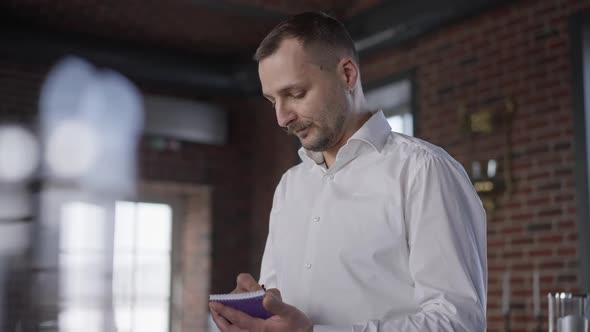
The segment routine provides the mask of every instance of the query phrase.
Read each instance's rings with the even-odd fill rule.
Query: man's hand
[[[254,292],[263,289],[251,275],[246,273],[240,273],[237,278],[236,283],[236,287],[231,293],[235,294],[236,293]]]
[[[271,289],[266,292],[263,302],[264,308],[275,315],[265,320],[254,318],[242,312],[223,305],[217,302],[210,302],[210,307],[213,319],[218,327],[223,332],[242,332],[246,331],[251,332],[313,332],[313,324],[306,315],[296,308],[283,302],[279,290],[275,289]]]

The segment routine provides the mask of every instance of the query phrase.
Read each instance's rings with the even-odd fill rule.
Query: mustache
[[[282,127],[282,128],[287,134],[291,135],[295,135],[296,132],[305,129],[311,125],[313,121],[306,121],[304,122],[295,122],[288,125],[286,127]]]

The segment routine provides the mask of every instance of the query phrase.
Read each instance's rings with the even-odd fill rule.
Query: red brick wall
[[[39,64],[23,63],[8,61],[0,59],[0,124],[12,123],[31,124],[36,120],[38,99],[42,82],[49,70],[49,66]]]
[[[488,331],[501,331],[503,324],[501,309],[502,277],[504,271],[512,270],[512,331],[533,331],[532,270],[541,270],[541,294],[551,291],[577,291],[580,285],[575,216],[575,201],[572,96],[568,20],[571,15],[590,7],[590,1],[560,0],[517,1],[447,26],[395,49],[363,59],[361,69],[365,82],[373,82],[414,69],[416,77],[419,136],[443,147],[466,166],[474,159],[489,159],[503,154],[502,135],[480,136],[469,142],[461,130],[457,115],[458,105],[466,105],[468,111],[500,108],[506,98],[512,98],[517,108],[512,133],[512,156],[513,190],[498,197],[496,212],[488,217],[488,252],[489,274],[488,309]],[[543,323],[546,319],[546,299],[542,295]]]

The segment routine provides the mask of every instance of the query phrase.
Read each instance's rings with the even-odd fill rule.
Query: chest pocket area
[[[352,264],[359,264],[364,265],[368,268],[379,268],[385,262],[393,262],[406,259],[408,254],[407,242],[404,224],[403,208],[394,198],[383,195],[356,193],[334,193],[340,196],[326,208],[322,228],[322,237],[331,242],[325,254],[332,256],[325,258],[338,260],[345,265]]]

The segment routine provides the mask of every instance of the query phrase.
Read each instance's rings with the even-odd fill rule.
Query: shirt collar
[[[363,142],[374,148],[378,152],[380,153],[387,140],[391,131],[391,127],[389,124],[382,111],[381,110],[374,113],[352,137],[347,141],[346,146],[353,141]],[[313,161],[317,164],[323,164],[324,161],[323,153],[311,151],[301,147],[298,152],[301,159]]]

